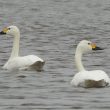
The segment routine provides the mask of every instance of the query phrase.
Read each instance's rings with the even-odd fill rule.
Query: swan
[[[84,66],[82,64],[82,55],[87,52],[94,50],[102,50],[101,48],[96,46],[97,45],[91,42],[86,40],[81,40],[76,49],[75,58],[75,60],[76,66],[79,72],[75,74],[71,82],[71,84],[77,87],[77,86],[86,88],[97,87],[102,87],[109,86],[110,82],[110,78],[109,77],[105,72],[101,70],[97,70],[89,71],[85,70]]]
[[[10,58],[9,59],[5,64],[3,67],[3,69],[12,70],[20,70],[35,69],[37,71],[41,71],[45,62],[45,61],[37,56],[33,55],[21,56],[23,57],[19,56],[19,45],[20,35],[20,31],[17,26],[12,26],[14,25],[10,26],[3,28],[3,29],[0,33],[0,35],[6,35],[4,34],[11,35],[13,38],[14,36],[13,46]]]

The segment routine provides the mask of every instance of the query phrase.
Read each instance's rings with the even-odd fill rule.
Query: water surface
[[[46,61],[43,72],[27,71],[11,72],[4,70],[0,69],[0,108],[2,110],[77,110],[75,109],[84,110],[110,110],[110,88],[93,89],[76,88],[71,86],[70,82],[72,78],[77,71],[75,67],[74,58],[75,50],[77,43],[83,39],[91,40],[91,41],[95,42],[105,50],[94,52],[84,56],[83,61],[84,59],[85,66],[88,70],[97,69],[101,69],[107,72],[110,77],[110,74],[110,26],[110,0],[30,0],[0,0],[0,30],[4,27],[10,25],[15,25],[19,27],[21,32],[20,51],[20,55],[27,55],[31,53],[37,55],[42,58]],[[12,46],[12,38],[8,38],[5,36],[0,36],[0,68],[1,68],[8,59],[10,55]]]

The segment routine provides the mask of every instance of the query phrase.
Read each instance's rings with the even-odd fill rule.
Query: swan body
[[[83,71],[76,74],[71,82],[74,86],[87,87],[103,87],[109,85],[110,81],[109,77],[108,76],[104,71],[100,70],[95,70],[93,71]]]
[[[12,70],[21,70],[34,69],[38,71],[41,71],[45,62],[40,58],[38,56],[32,55],[22,56],[24,57],[19,56],[19,47],[20,33],[19,29],[15,26],[11,26],[4,28],[0,33],[1,34],[8,34],[14,37],[14,39],[12,51],[11,55],[9,59],[3,67],[3,69]]]
[[[97,70],[89,71],[85,70],[85,69],[82,64],[82,54],[85,53],[89,51],[96,50],[100,50],[102,49],[96,46],[96,45],[89,41],[85,40],[81,41],[77,47],[75,55],[75,58],[76,66],[79,72],[75,74],[71,82],[72,85],[77,86],[88,88],[89,87],[104,87],[110,85],[110,79],[108,75],[103,71],[101,70]]]
[[[38,57],[34,55],[27,55],[29,56],[17,57],[16,57],[8,61],[3,67],[3,69],[12,70],[23,70],[32,69],[32,65],[35,63],[38,64],[36,63],[40,61],[40,62],[43,67],[44,61]],[[36,71],[40,71],[41,67],[40,68]],[[36,66],[38,66],[37,64]]]

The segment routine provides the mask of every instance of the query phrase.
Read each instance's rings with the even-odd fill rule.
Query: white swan
[[[10,26],[5,28],[0,32],[1,36],[3,34],[7,34],[13,36],[14,38],[13,46],[10,58],[9,59],[3,67],[3,69],[14,70],[20,70],[24,69],[22,70],[26,69],[24,70],[29,69],[34,69],[38,71],[41,71],[44,64],[44,60],[43,60],[40,58],[34,55],[22,56],[24,57],[19,56],[19,47],[20,33],[19,29],[15,26]]]
[[[79,72],[76,74],[75,75],[72,80],[71,83],[71,84],[75,86],[86,87],[101,87],[108,86],[110,84],[110,80],[108,75],[103,71],[101,70],[97,70],[89,71],[85,70],[85,69],[82,64],[82,54],[88,52],[88,51],[97,50],[101,50],[101,48],[96,46],[96,44],[94,44],[91,42],[86,40],[82,40],[77,47],[76,50],[75,56],[75,60],[76,66]]]

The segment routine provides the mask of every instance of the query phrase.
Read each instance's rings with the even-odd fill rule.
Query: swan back
[[[71,84],[75,86],[88,87],[102,87],[106,86],[110,84],[110,79],[106,73],[104,71],[100,70],[94,70],[92,71],[85,71],[77,73],[73,78],[71,82]]]

